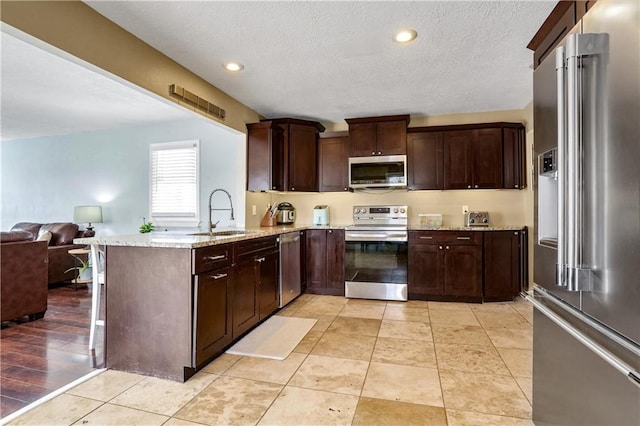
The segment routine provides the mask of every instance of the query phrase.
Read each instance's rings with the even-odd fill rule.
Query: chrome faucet
[[[218,222],[212,224],[212,210],[230,210],[230,220],[234,221],[234,212],[233,205],[230,193],[223,189],[217,188],[219,189],[215,189],[210,193],[208,206],[209,210],[209,215],[208,228],[210,233],[214,227],[215,228]],[[219,191],[224,192],[228,196],[230,204],[230,209],[213,209],[211,203],[213,194]]]

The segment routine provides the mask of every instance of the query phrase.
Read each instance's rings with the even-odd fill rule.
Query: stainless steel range
[[[386,206],[353,206],[353,217],[354,225],[349,227],[345,231],[345,296],[349,298],[358,298],[407,301],[407,285],[408,207],[404,205],[388,205]]]

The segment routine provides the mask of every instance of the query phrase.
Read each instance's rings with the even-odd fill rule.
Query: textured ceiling
[[[523,108],[532,98],[532,53],[525,47],[558,1],[392,2],[319,2],[115,1],[86,1],[89,6],[237,99],[266,117],[289,116],[314,119],[325,122],[341,122],[344,118],[392,114],[433,115]],[[390,38],[397,29],[409,27],[417,30],[419,37],[410,45],[397,45]],[[245,71],[231,75],[221,67],[222,63],[234,60],[244,64]]]
[[[4,32],[0,32],[1,54],[1,140],[8,140],[57,135],[163,122],[173,120],[193,118],[193,113],[137,91],[123,84],[32,45]]]

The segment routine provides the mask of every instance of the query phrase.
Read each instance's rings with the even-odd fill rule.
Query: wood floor
[[[43,319],[27,322],[26,318],[22,321],[2,323],[0,334],[0,417],[4,417],[38,399],[104,365],[104,333],[98,328],[98,344],[94,353],[88,350],[91,303],[91,288],[80,287],[76,290],[73,285],[48,289],[48,309]]]

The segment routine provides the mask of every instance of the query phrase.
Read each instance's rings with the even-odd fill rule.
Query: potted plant
[[[92,281],[92,268],[90,264],[88,258],[86,261],[80,257],[75,255],[71,255],[80,263],[80,266],[76,266],[65,270],[65,273],[69,272],[73,270],[77,270],[77,274],[76,281]]]
[[[152,222],[146,222],[146,218],[144,216],[143,218],[143,224],[140,226],[139,231],[141,233],[148,233],[154,230],[155,227]]]

